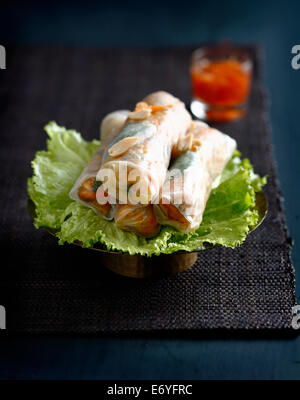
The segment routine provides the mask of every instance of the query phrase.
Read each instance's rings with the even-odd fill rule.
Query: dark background
[[[197,45],[204,41],[217,41],[225,38],[242,43],[261,43],[265,52],[265,83],[269,92],[272,135],[280,182],[285,198],[286,216],[290,234],[296,240],[292,255],[296,272],[296,279],[300,279],[299,179],[300,165],[300,141],[298,131],[298,119],[300,115],[300,71],[291,69],[291,47],[300,43],[300,3],[295,1],[199,1],[154,1],[148,2],[135,1],[65,2],[5,2],[1,5],[0,18],[0,45],[16,44],[20,45],[47,44],[80,45],[114,47],[133,46],[137,47],[152,46]],[[31,338],[20,337],[16,338],[0,338],[0,379],[7,379],[131,379],[135,378],[236,379],[300,379],[300,339],[246,339],[154,338]],[[298,303],[300,291],[298,287],[297,293]]]

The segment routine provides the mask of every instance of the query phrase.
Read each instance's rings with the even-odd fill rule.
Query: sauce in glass
[[[193,98],[200,103],[205,111],[203,119],[214,121],[230,121],[242,117],[245,113],[245,104],[250,91],[252,74],[252,64],[250,60],[246,58],[239,58],[234,56],[235,48],[224,46],[207,48],[213,53],[205,52],[206,48],[193,58],[190,70]],[[234,55],[229,55],[231,51]]]
[[[194,67],[191,68],[192,83],[194,96],[211,105],[218,106],[232,106],[244,103],[249,93],[251,79],[251,75],[250,71],[246,71],[242,62],[232,59],[227,60],[210,62],[205,60]]]

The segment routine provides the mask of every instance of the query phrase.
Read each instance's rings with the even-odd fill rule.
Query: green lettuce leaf
[[[86,142],[76,131],[60,127],[54,122],[50,122],[45,128],[49,138],[47,142],[47,151],[41,151],[37,153],[32,163],[33,171],[33,177],[28,179],[28,193],[36,208],[36,216],[34,223],[36,227],[47,227],[56,229],[60,244],[78,241],[85,247],[90,247],[96,245],[108,250],[125,252],[150,256],[182,250],[190,251],[197,250],[208,244],[216,244],[234,248],[244,241],[252,226],[257,225],[258,215],[255,209],[255,192],[259,191],[266,182],[266,177],[262,178],[255,174],[249,160],[240,158],[240,153],[236,151],[224,171],[217,186],[211,192],[200,227],[193,233],[183,234],[170,227],[163,227],[156,237],[149,239],[142,238],[133,233],[124,232],[116,226],[114,222],[104,220],[91,210],[69,198],[69,192],[85,165],[99,146],[99,141]]]
[[[72,201],[69,197],[69,193],[74,183],[84,167],[99,146],[99,141],[86,142],[79,133],[73,130],[67,130],[63,127],[59,127],[55,122],[51,122],[46,125],[45,129],[49,137],[47,141],[47,151],[41,151],[37,152],[35,158],[32,162],[33,173],[33,177],[28,180],[28,192],[30,197],[36,206],[36,217],[34,223],[36,227],[44,226],[56,229],[60,229],[61,225],[61,217],[66,208]]]

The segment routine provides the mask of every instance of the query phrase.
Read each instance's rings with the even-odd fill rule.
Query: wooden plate
[[[140,278],[161,277],[178,273],[190,268],[197,260],[198,251],[190,252],[181,251],[171,254],[164,254],[157,256],[148,257],[139,255],[130,255],[122,252],[110,251],[95,247],[87,249],[99,252],[99,256],[101,259],[101,264],[115,273],[129,277]],[[256,202],[255,209],[258,211],[259,217],[258,223],[252,227],[249,233],[255,230],[260,225],[267,215],[268,207],[268,201],[263,191],[256,193]],[[28,203],[28,209],[30,216],[34,219],[36,214],[34,204],[29,198]],[[208,244],[199,251],[207,250],[216,247]],[[50,228],[44,227],[49,233],[55,236],[56,231]],[[74,243],[75,245],[80,246],[82,245],[79,241]]]

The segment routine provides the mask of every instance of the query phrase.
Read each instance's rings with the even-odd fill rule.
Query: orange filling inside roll
[[[160,205],[159,205],[161,209],[168,218],[172,220],[176,221],[182,225],[188,227],[190,223],[189,222],[180,212],[176,206],[172,204],[164,204],[160,203]]]
[[[152,205],[142,206],[128,204],[118,205],[117,210],[115,217],[115,222],[118,227],[124,230],[128,231],[132,231],[140,235],[145,236],[151,236],[156,235],[159,229],[159,225],[154,214]]]
[[[92,178],[87,178],[81,185],[78,190],[78,195],[81,200],[88,202],[103,215],[107,216],[108,213],[111,207],[112,206],[108,203],[104,204],[103,205],[98,203],[96,199],[96,193],[93,189],[94,185],[95,177],[90,177]]]

